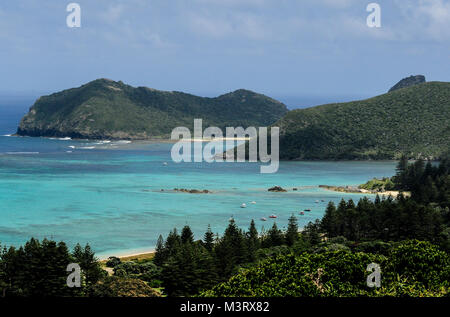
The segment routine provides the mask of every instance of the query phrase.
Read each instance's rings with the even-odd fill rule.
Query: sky
[[[163,90],[175,90],[207,96],[214,96],[242,88],[248,89],[295,103],[298,96],[343,99],[361,96],[374,96],[385,92],[399,80],[410,75],[423,74],[430,81],[450,81],[450,0],[378,0],[381,10],[381,28],[367,27],[367,4],[376,1],[353,0],[74,0],[17,0],[0,2],[0,94],[49,93],[81,85],[97,78],[120,80],[133,86],[145,86]],[[67,14],[66,7],[73,1],[81,6],[81,28],[69,28],[66,23]]]

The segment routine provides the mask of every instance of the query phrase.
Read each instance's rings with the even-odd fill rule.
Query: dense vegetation
[[[41,242],[33,238],[22,247],[18,248],[11,247],[9,248],[3,247],[0,256],[0,287],[2,296],[80,296],[87,295],[91,287],[97,283],[97,281],[103,277],[105,273],[100,267],[91,248],[87,244],[83,249],[79,244],[74,248],[73,252],[69,252],[66,244],[62,242],[58,243],[45,239]],[[70,263],[78,263],[82,270],[82,281],[83,288],[69,288],[66,282],[69,272],[65,271]]]
[[[387,177],[385,177],[381,179],[374,178],[363,184],[357,187],[359,188],[375,192],[379,192],[390,191],[395,189],[395,186],[391,178]]]
[[[103,79],[99,79],[79,87],[39,98],[21,122],[17,133],[21,135],[36,136],[48,136],[105,139],[145,139],[153,137],[169,137],[173,127],[184,126],[192,129],[194,118],[202,118],[204,126],[231,127],[244,126],[268,126],[282,117],[287,111],[286,106],[279,102],[263,95],[245,90],[239,90],[214,98],[204,98],[180,92],[172,92],[160,91],[144,87],[135,88],[120,82]]]
[[[300,159],[399,159],[403,154],[410,158],[440,158],[450,147],[450,83],[442,82],[429,82],[397,90],[366,100],[335,104],[331,104],[291,111],[274,125],[280,127],[280,158],[289,160]]]
[[[49,296],[56,297],[108,297],[131,296],[136,297],[147,296],[160,296],[159,292],[148,285],[145,281],[145,276],[138,275],[132,276],[125,276],[119,272],[114,276],[108,276],[107,272],[103,270],[94,253],[88,244],[84,248],[77,244],[71,253],[64,242],[57,242],[45,239],[41,242],[32,238],[22,247],[18,248],[10,247],[3,247],[0,256],[0,297],[44,297]],[[81,267],[81,287],[68,287],[67,280],[71,271],[67,271],[68,265],[75,262]],[[152,262],[149,267],[156,267]]]

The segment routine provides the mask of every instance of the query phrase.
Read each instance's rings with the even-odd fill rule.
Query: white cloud
[[[108,7],[105,11],[100,14],[100,18],[104,21],[110,23],[115,23],[119,20],[123,13],[125,9],[124,5],[120,4],[115,4],[117,5],[112,5]]]
[[[396,0],[396,5],[399,9],[403,18],[396,26],[398,30],[398,36],[403,39],[413,41],[421,40],[443,42],[450,40],[450,2],[441,0],[418,0],[420,1],[404,0],[400,1]]]

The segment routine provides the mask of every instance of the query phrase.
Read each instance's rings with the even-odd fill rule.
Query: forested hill
[[[102,139],[146,139],[156,137],[169,137],[173,128],[180,126],[192,127],[194,118],[202,118],[204,127],[217,126],[221,128],[229,126],[267,126],[272,124],[282,117],[288,111],[285,105],[269,97],[246,90],[239,90],[214,98],[200,97],[180,92],[161,91],[144,87],[135,88],[126,84],[106,79],[98,79],[82,86],[39,98],[21,122],[17,132],[18,135],[37,136],[47,136]]]
[[[273,126],[280,126],[280,157],[287,160],[306,159],[395,159],[405,154],[410,158],[438,158],[450,148],[450,82],[429,82],[396,90],[367,100],[325,105],[291,111]]]

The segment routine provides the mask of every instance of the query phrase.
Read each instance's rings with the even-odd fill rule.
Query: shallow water
[[[268,218],[272,213],[277,215],[276,223],[282,228],[286,226],[289,216],[293,213],[298,216],[300,226],[321,217],[328,201],[338,201],[342,198],[358,200],[362,195],[331,192],[318,188],[319,184],[336,185],[353,185],[362,183],[373,177],[390,176],[394,174],[395,162],[281,162],[279,171],[275,174],[260,174],[258,163],[172,163],[170,156],[171,144],[114,142],[108,143],[54,139],[6,137],[1,136],[0,143],[0,242],[7,245],[20,245],[31,237],[48,238],[66,241],[72,248],[75,243],[90,243],[99,256],[139,252],[153,248],[159,235],[165,236],[173,227],[180,228],[186,224],[190,225],[197,238],[201,238],[209,223],[214,232],[222,233],[232,215],[244,229],[254,218],[259,229],[263,226],[267,229],[272,226],[274,220]],[[214,193],[208,194],[173,193],[172,188],[207,189]],[[266,190],[275,185],[290,189],[296,187],[300,190],[284,193],[271,193]],[[298,212],[308,208],[313,210],[302,216]],[[248,208],[240,208],[241,203],[246,203]],[[261,222],[260,217],[266,217],[269,221]]]

